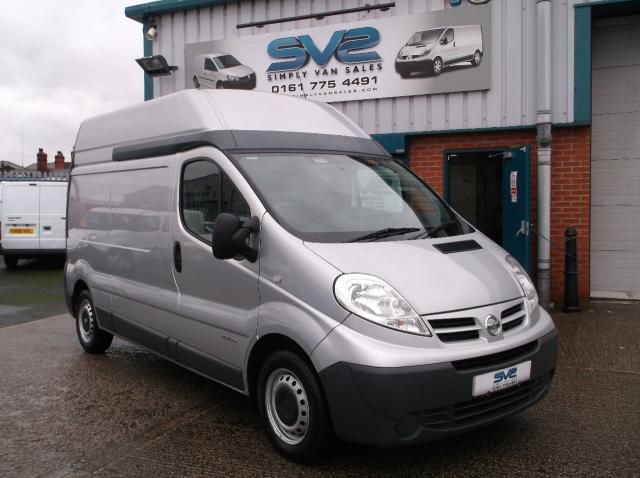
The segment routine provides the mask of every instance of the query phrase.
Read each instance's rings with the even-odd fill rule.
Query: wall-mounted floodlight
[[[152,24],[148,29],[145,34],[145,36],[148,40],[152,41],[156,39],[158,35],[158,30],[156,25]]]
[[[152,77],[169,75],[179,67],[175,66],[170,66],[166,60],[163,55],[154,55],[154,56],[139,58],[135,60],[145,72]]]

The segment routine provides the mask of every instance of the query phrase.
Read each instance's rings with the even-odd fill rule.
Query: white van
[[[208,53],[195,56],[193,62],[193,68],[194,72],[193,81],[195,88],[236,89],[243,89],[250,90],[255,88],[256,84],[256,75],[254,71],[247,66],[240,63],[234,56],[227,53]]]
[[[549,314],[540,307],[533,283],[518,262],[447,206],[424,182],[396,160],[347,117],[329,105],[270,93],[189,89],[84,121],[78,133],[70,182],[65,294],[81,346],[89,353],[106,352],[116,334],[256,400],[264,429],[275,448],[288,458],[300,461],[314,460],[335,437],[376,446],[391,446],[425,442],[487,425],[521,411],[542,399],[552,385],[558,336]]]
[[[396,72],[404,79],[415,73],[439,75],[447,66],[468,62],[474,66],[480,65],[483,55],[483,43],[481,25],[443,27],[416,32],[399,51],[395,63]]]
[[[3,181],[0,190],[1,198],[0,227],[0,251],[3,255],[5,265],[11,269],[16,267],[19,259],[32,258],[45,255],[64,255],[66,251],[65,226],[66,228],[67,181],[21,180],[17,181]]]

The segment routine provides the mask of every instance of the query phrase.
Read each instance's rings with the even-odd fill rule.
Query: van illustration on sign
[[[238,89],[243,89],[250,90],[255,88],[256,84],[256,73],[249,67],[240,63],[233,55],[226,53],[215,52],[195,56],[193,62],[194,73],[193,80],[195,88]]]
[[[395,63],[396,72],[404,79],[412,76],[439,75],[448,67],[465,63],[475,66],[480,65],[484,52],[483,48],[482,31],[481,25],[468,25],[464,26],[452,26],[436,28],[417,32],[411,37],[398,53]]]

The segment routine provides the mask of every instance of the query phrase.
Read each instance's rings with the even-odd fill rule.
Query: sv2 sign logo
[[[380,41],[380,34],[378,30],[372,27],[361,27],[348,30],[340,30],[333,33],[327,45],[321,51],[309,35],[302,35],[295,37],[280,38],[270,42],[267,48],[268,54],[273,58],[285,61],[273,62],[267,70],[268,74],[299,69],[307,65],[312,58],[319,67],[325,67],[332,57],[345,64],[350,64],[380,61],[381,57],[374,51],[362,51],[376,46]]]
[[[517,367],[511,367],[507,372],[503,371],[500,371],[494,374],[494,385],[517,377]]]

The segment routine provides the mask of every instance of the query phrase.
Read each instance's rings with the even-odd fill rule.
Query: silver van
[[[402,78],[406,78],[415,73],[439,75],[446,67],[467,62],[474,66],[480,65],[484,52],[481,25],[468,25],[464,26],[450,26],[416,32],[398,52],[395,62],[395,70]]]
[[[279,452],[292,460],[309,461],[319,456],[334,438],[378,446],[392,446],[429,441],[484,426],[525,409],[545,396],[553,379],[558,335],[550,316],[539,305],[535,288],[521,265],[447,206],[422,180],[394,159],[355,124],[331,106],[287,96],[242,91],[186,90],[84,121],[78,131],[69,190],[67,254],[64,289],[82,347],[89,353],[104,353],[116,334],[188,369],[254,398],[270,441]]]

